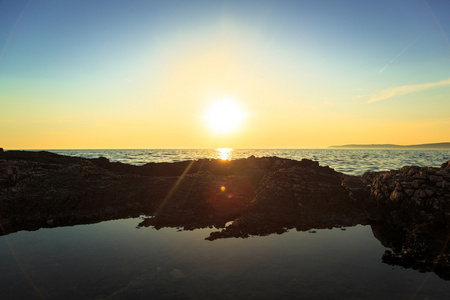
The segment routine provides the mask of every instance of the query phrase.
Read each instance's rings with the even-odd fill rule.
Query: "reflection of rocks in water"
[[[435,229],[431,231],[427,230],[422,230],[417,227],[413,230],[405,229],[395,229],[391,227],[385,227],[378,225],[371,225],[374,235],[384,246],[392,249],[392,251],[386,250],[382,257],[382,261],[388,264],[401,266],[407,268],[412,268],[424,272],[434,272],[443,279],[450,280],[450,249],[449,242],[450,232],[440,229]]]
[[[450,235],[450,161],[445,163],[440,168],[422,167],[404,167],[399,170],[394,170],[387,172],[365,173],[362,178],[368,183],[371,190],[371,195],[378,206],[378,222],[372,225],[374,234],[384,246],[391,248],[393,252],[387,251],[383,256],[383,262],[423,271],[433,271],[442,278],[450,280],[450,248],[448,244]]]
[[[330,228],[372,223],[374,234],[385,246],[393,249],[393,253],[385,255],[384,261],[425,270],[433,270],[445,279],[449,265],[447,240],[450,226],[450,162],[443,164],[441,168],[405,167],[387,172],[366,173],[362,176],[348,176],[309,160],[298,161],[273,157],[240,159],[231,161],[213,160],[206,159],[173,163],[151,163],[141,166],[134,166],[110,161],[106,158],[88,159],[68,157],[46,152],[4,151],[0,156],[0,221],[3,234],[21,230],[89,223],[144,214],[152,217],[144,220],[139,226],[168,227],[177,227],[189,230],[210,227],[223,228],[210,234],[209,241],[221,238],[282,233],[290,229],[306,231],[311,229]],[[224,228],[229,221],[234,222]]]
[[[385,247],[390,248],[396,251],[400,250],[405,241],[405,235],[403,230],[396,230],[381,223],[373,222],[370,224],[373,234],[381,243]]]

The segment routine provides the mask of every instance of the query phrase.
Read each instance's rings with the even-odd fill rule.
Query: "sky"
[[[81,149],[180,148],[189,149],[228,147],[235,148],[318,148],[346,144],[417,144],[450,142],[450,1],[441,0],[315,1],[185,1],[25,0],[0,0],[0,147],[7,149]],[[232,100],[241,110],[242,120],[229,132],[216,131],[207,120],[212,118],[227,122],[227,118],[208,115],[208,108],[225,99]]]

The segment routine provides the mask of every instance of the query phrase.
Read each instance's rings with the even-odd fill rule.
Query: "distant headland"
[[[425,144],[407,145],[385,144],[351,144],[334,146],[330,146],[329,148],[342,149],[450,149],[450,142],[446,142],[442,143],[431,143]]]

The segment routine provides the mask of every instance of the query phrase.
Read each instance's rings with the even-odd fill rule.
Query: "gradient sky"
[[[349,0],[311,1],[124,1],[0,0],[0,146],[6,149],[119,148],[305,148],[354,143],[379,143],[412,144],[450,141],[450,1],[422,0],[353,1]],[[211,103],[225,97],[234,98],[246,110],[246,117],[240,129],[232,134],[213,133],[204,121],[204,112]]]

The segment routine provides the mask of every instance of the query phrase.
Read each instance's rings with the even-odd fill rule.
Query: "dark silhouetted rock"
[[[450,248],[448,244],[450,235],[450,160],[439,168],[408,166],[404,167],[399,170],[393,170],[385,172],[365,173],[362,177],[370,189],[371,196],[375,202],[376,214],[378,214],[378,223],[371,223],[375,235],[386,247],[390,247],[395,253],[383,256],[383,261],[390,264],[400,265],[407,268],[413,268],[422,271],[433,271],[444,279],[450,280]]]
[[[241,235],[282,232],[287,228],[298,228],[305,227],[306,220],[318,220],[328,227],[359,223],[364,214],[362,202],[354,197],[355,190],[361,193],[362,181],[355,177],[348,187],[344,185],[350,178],[327,167],[320,167],[318,163],[308,160],[298,161],[273,157],[258,158],[254,157],[230,161],[204,159],[174,163],[150,163],[143,166],[134,166],[110,161],[103,157],[92,159],[69,157],[47,152],[6,151],[0,163],[0,203],[2,223],[5,233],[25,229],[76,224],[144,214],[153,216],[143,222],[142,226],[152,225],[156,227],[173,226],[190,229],[214,226],[222,228],[227,222],[237,220],[233,228],[237,228],[237,224],[245,224]]]
[[[383,262],[435,272],[446,279],[449,265],[449,251],[448,242],[450,223],[450,161],[437,168],[412,166],[386,172],[369,172],[361,176],[345,175],[306,159],[300,161],[271,157],[241,159],[229,161],[204,159],[171,163],[149,163],[142,166],[136,166],[110,161],[106,158],[88,159],[64,156],[48,152],[14,151],[4,151],[0,159],[0,221],[3,234],[24,230],[97,222],[106,220],[147,215],[139,226],[168,227],[181,227],[187,230],[210,227],[217,227],[219,231],[212,232],[207,240],[232,237],[244,238],[254,235],[280,234],[290,229],[308,231],[313,229],[352,226],[359,224],[370,224],[376,237],[387,247],[393,250],[383,255]]]
[[[406,226],[410,224],[417,224],[437,226],[441,228],[450,229],[450,170],[448,162],[443,164],[441,168],[423,167],[404,167],[399,170],[394,170],[383,172],[373,172],[365,173],[362,177],[364,181],[369,187],[372,198],[375,202],[380,213],[386,221],[398,227]]]
[[[225,237],[245,237],[251,235],[265,235],[273,233],[281,233],[293,228],[300,230],[308,230],[312,228],[329,228],[347,226],[353,226],[359,224],[367,224],[367,203],[368,194],[363,188],[363,184],[360,178],[351,178],[353,184],[347,188],[343,185],[349,178],[327,167],[321,167],[315,162],[303,160],[301,165],[288,166],[267,174],[263,178],[256,191],[255,199],[242,216],[236,219],[232,224],[221,231],[212,233],[208,239],[212,240]],[[352,190],[358,190],[360,198],[355,200]]]

